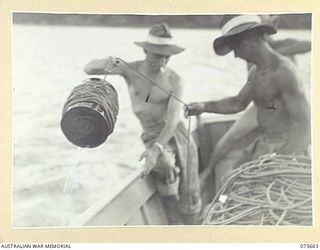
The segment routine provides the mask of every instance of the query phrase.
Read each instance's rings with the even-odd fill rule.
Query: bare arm
[[[180,103],[175,99],[171,97],[170,97],[168,105],[167,114],[167,119],[166,123],[158,137],[156,141],[162,145],[166,145],[173,135],[177,126],[180,117],[180,113],[182,109],[182,104]],[[173,85],[172,94],[181,100],[182,96],[182,86],[181,81],[179,76],[175,75],[173,75],[171,80],[173,81]]]
[[[186,110],[185,111],[185,116],[196,115],[198,115],[204,112],[210,113],[233,114],[242,111],[248,106],[252,99],[251,92],[252,87],[250,82],[248,82],[241,90],[237,96],[229,97],[218,101],[198,102],[189,104]]]
[[[247,83],[241,90],[237,96],[226,98],[218,101],[214,101],[204,102],[204,112],[214,113],[229,114],[233,114],[242,111],[248,106],[252,99],[251,94],[251,89],[252,87],[250,83]]]
[[[286,56],[301,54],[307,53],[311,51],[311,41],[291,39],[292,38],[288,39],[278,40],[269,39],[268,42],[271,47],[279,53]]]
[[[96,59],[89,62],[84,68],[84,72],[89,75],[97,75],[114,74],[125,75],[124,67],[123,66],[121,62],[116,62],[114,57],[109,57],[105,59]]]
[[[294,74],[289,72],[286,76],[284,80],[280,85],[281,97],[290,116],[294,123],[289,135],[287,142],[284,146],[279,153],[286,154],[296,153],[298,154],[304,152],[310,143],[311,136],[310,125],[310,110],[306,99],[304,95],[298,86],[298,81]]]
[[[198,115],[204,112],[212,113],[231,114],[237,113],[244,110],[249,104],[252,100],[252,84],[255,79],[256,70],[256,66],[252,66],[249,71],[247,83],[245,85],[240,91],[237,96],[231,97],[226,98],[218,101],[200,102],[190,104],[185,111],[185,116],[192,115]]]
[[[145,167],[142,173],[143,177],[147,175],[155,166],[158,158],[162,150],[164,145],[166,145],[173,135],[177,126],[179,119],[179,114],[181,110],[181,104],[174,98],[170,97],[168,105],[167,114],[167,120],[165,125],[162,129],[155,143],[149,148],[141,155],[140,160],[146,158]],[[172,94],[180,99],[182,95],[182,86],[179,77],[176,75],[174,75],[171,80],[173,84]],[[169,176],[167,176],[171,183],[176,179],[172,171],[168,171]]]
[[[257,119],[257,110],[255,105],[253,105],[246,109],[246,110],[232,126],[223,136],[217,143],[211,156],[210,164],[208,165],[213,165],[217,163],[237,142],[240,138],[245,136],[259,126]]]
[[[219,141],[216,146],[214,151],[219,153],[220,151],[223,156],[229,150],[236,141],[238,139],[244,136],[259,126],[257,119],[257,110],[255,105],[253,104],[252,106],[246,109],[246,110],[225,134]],[[255,82],[256,67],[257,66],[253,65],[249,69],[247,82]],[[215,153],[212,154],[215,155]]]

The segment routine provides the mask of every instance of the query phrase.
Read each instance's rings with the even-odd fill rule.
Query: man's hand
[[[107,73],[111,73],[112,71],[117,65],[119,63],[115,57],[111,56],[110,56],[105,60],[104,65],[105,70]]]
[[[143,177],[147,176],[156,165],[158,158],[161,152],[161,149],[155,145],[153,145],[153,146],[145,150],[143,154],[140,156],[139,161],[141,161],[144,157],[145,159],[145,166],[143,171],[141,175]]]
[[[194,102],[196,103],[192,103],[186,106],[184,106],[184,115],[187,119],[188,116],[197,115],[198,115],[204,112],[205,106],[206,105],[202,102]]]

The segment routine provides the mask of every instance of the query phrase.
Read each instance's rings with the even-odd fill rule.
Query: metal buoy
[[[113,132],[119,109],[118,96],[116,91],[112,85],[108,82],[99,78],[91,78],[84,81],[84,83],[74,88],[68,98],[63,108],[63,112],[60,125],[63,132],[67,139],[75,145],[81,147],[95,148],[105,142],[108,136]]]

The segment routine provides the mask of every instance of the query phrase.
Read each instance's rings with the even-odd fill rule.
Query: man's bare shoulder
[[[143,62],[142,60],[136,60],[138,61],[133,61],[128,63],[131,67],[137,70],[139,70],[139,69]],[[133,70],[128,67],[127,68],[124,64],[124,67],[128,73],[134,73]]]
[[[136,60],[138,61],[129,62],[129,65],[137,69],[140,67],[143,62],[142,60]]]
[[[282,56],[279,57],[279,62],[276,66],[276,68],[272,73],[271,78],[272,80],[280,90],[292,90],[297,88],[298,86],[300,81],[298,75],[298,71],[296,66],[291,60],[286,57]]]
[[[181,95],[183,91],[183,88],[181,78],[175,71],[169,68],[166,68],[166,73],[168,76],[170,87],[169,87],[174,95],[178,96],[182,96]]]
[[[181,81],[181,77],[176,72],[170,68],[167,67],[166,70],[166,74],[167,74],[171,84],[174,85],[180,85]]]
[[[279,58],[279,62],[277,66],[278,66],[277,72],[278,74],[282,74],[292,76],[296,76],[297,71],[297,67],[288,57],[280,55]]]
[[[119,66],[121,69],[123,73],[122,74],[127,80],[131,79],[132,79],[132,77],[136,75],[136,74],[135,70],[139,71],[140,66],[142,65],[143,61],[131,61],[133,62],[128,62],[127,65],[122,62],[121,62]],[[129,82],[127,81],[127,83],[131,83],[129,80]]]

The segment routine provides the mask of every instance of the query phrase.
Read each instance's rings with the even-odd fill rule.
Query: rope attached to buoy
[[[302,156],[293,158],[292,156],[276,155],[278,156],[264,156],[256,160],[246,163],[231,172],[225,177],[223,185],[216,195],[212,202],[207,206],[203,215],[203,224],[210,225],[312,225],[312,196],[311,173],[311,158]]]

